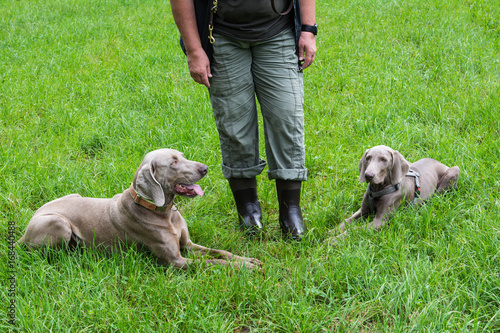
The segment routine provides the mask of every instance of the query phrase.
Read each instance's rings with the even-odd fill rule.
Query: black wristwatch
[[[310,32],[314,34],[315,35],[317,35],[318,31],[318,24],[313,24],[315,25],[302,25],[301,31]]]

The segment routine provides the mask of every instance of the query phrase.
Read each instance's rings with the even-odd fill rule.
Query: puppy
[[[369,186],[364,195],[361,208],[339,226],[340,230],[344,231],[346,223],[350,224],[354,220],[374,214],[374,220],[366,225],[370,228],[377,230],[384,226],[390,215],[404,202],[411,202],[417,205],[431,197],[434,192],[440,193],[452,188],[456,188],[460,171],[457,166],[449,167],[431,158],[425,158],[413,163],[408,162],[399,152],[386,146],[380,145],[366,150],[359,164],[359,182],[367,182]],[[345,231],[335,238],[345,237]]]

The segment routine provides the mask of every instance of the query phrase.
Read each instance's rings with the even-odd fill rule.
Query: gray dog
[[[160,263],[186,269],[193,260],[182,257],[180,251],[185,249],[211,255],[222,259],[206,259],[207,263],[221,265],[232,265],[237,268],[242,267],[255,268],[262,264],[259,260],[237,256],[225,251],[210,249],[193,243],[190,239],[186,222],[179,212],[173,205],[174,197],[178,195],[188,197],[203,196],[203,190],[195,183],[207,174],[208,167],[203,164],[188,160],[179,151],[168,149],[160,149],[148,153],[137,171],[130,188],[110,199],[94,198],[86,198],[74,193],[47,203],[37,210],[28,225],[25,233],[19,241],[31,247],[44,245],[59,249],[64,244],[103,245],[111,250],[118,249],[121,243],[133,243],[145,246],[159,259]]]
[[[375,215],[374,219],[367,227],[377,230],[384,226],[390,214],[394,212],[403,202],[411,202],[415,204],[419,204],[430,197],[435,192],[440,193],[452,188],[456,188],[460,171],[457,166],[449,167],[431,158],[425,158],[411,164],[398,152],[386,146],[380,145],[367,150],[361,159],[359,165],[359,181],[369,183],[368,188],[364,195],[361,208],[338,227],[343,231],[346,223],[350,224],[353,221],[371,214]],[[345,231],[335,238],[345,237]]]

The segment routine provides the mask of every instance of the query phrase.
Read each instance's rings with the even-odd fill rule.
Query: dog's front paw
[[[244,268],[255,269],[259,269],[263,264],[261,261],[255,258],[240,257],[234,258],[233,256],[233,260],[235,260],[234,265],[235,267],[239,269]]]
[[[333,230],[329,232],[331,236],[325,240],[325,242],[330,243],[334,245],[337,244],[340,240],[344,239],[347,235],[347,231],[345,231],[338,235],[333,235]]]
[[[256,266],[260,266],[259,267],[263,265],[263,263],[259,260],[255,258],[249,258],[249,262],[254,265]]]
[[[238,269],[247,268],[247,269],[258,270],[261,268],[262,264],[261,262],[256,259],[250,258],[249,259],[251,260],[243,261],[239,262],[236,264]],[[253,261],[254,260],[256,261]]]
[[[346,224],[350,224],[352,223],[352,219],[350,218],[348,218],[344,220],[345,221],[341,223],[338,227],[341,231],[345,230],[346,226]]]

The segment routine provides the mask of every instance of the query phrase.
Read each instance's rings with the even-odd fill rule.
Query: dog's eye
[[[173,159],[172,163],[170,164],[172,165],[176,165],[178,163],[178,159]]]
[[[369,161],[373,158],[371,156],[367,156],[366,159],[366,161]]]
[[[381,160],[380,158],[381,162],[386,163],[388,160],[385,158],[381,158]]]

